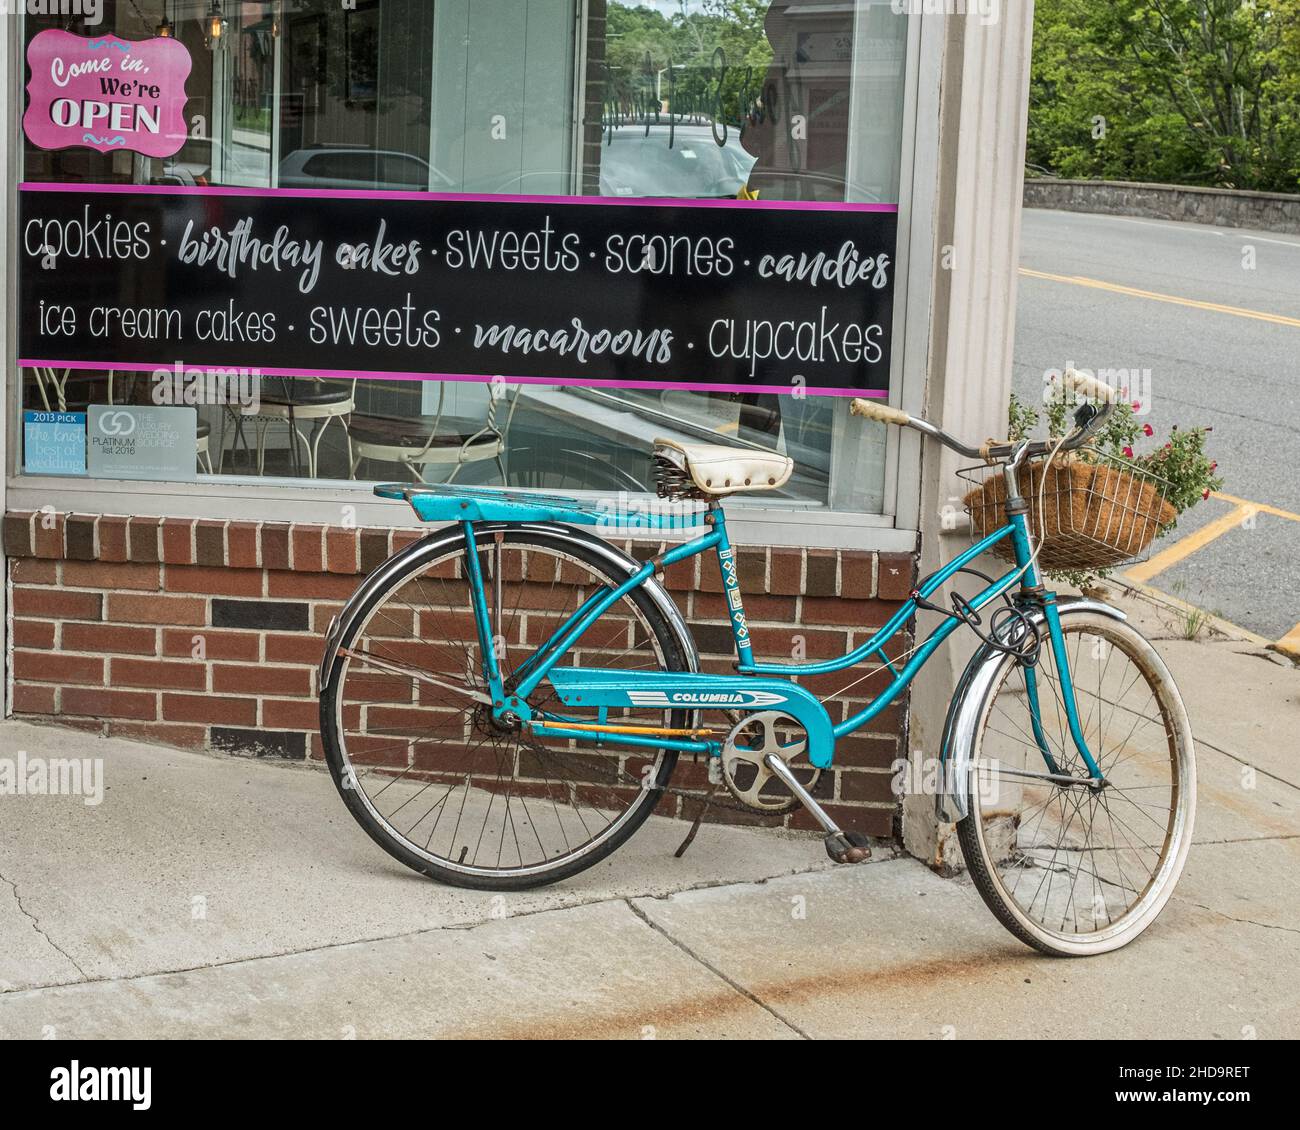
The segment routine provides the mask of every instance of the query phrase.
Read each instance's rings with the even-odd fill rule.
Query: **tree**
[[[644,121],[671,99],[676,113],[686,111],[708,121],[721,107],[721,117],[731,125],[738,125],[758,93],[773,55],[764,30],[769,0],[679,0],[679,9],[669,18],[661,10],[643,5],[634,6],[613,0],[608,7],[606,60],[610,100],[626,120]]]
[[[1293,192],[1300,186],[1300,0],[1115,0],[1101,5],[1085,0],[1038,0],[1031,94],[1029,161],[1066,175],[1192,183]]]

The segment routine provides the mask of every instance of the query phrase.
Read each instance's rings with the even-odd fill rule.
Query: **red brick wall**
[[[292,759],[318,759],[317,671],[325,628],[367,573],[423,530],[360,530],[304,525],[9,512],[2,531],[9,567],[14,714],[54,720],[98,733],[196,749],[217,748]],[[890,616],[915,583],[913,556],[821,550],[741,548],[738,563],[756,653],[778,661],[790,657],[801,636],[808,659],[830,658],[860,643]],[[879,836],[893,835],[897,803],[891,791],[891,765],[905,746],[906,701],[889,708],[870,728],[839,743],[835,769],[819,783],[820,798],[844,826]],[[665,580],[696,635],[705,668],[731,674],[734,655],[715,562],[709,557],[671,566]],[[803,680],[816,693],[830,695],[865,676],[856,687],[827,705],[836,721],[859,709],[890,680],[884,670],[861,669]],[[683,759],[673,782],[681,788],[704,784],[703,768]],[[694,801],[672,796],[658,812],[694,816]],[[794,828],[813,826],[800,810],[782,820]],[[624,547],[641,558],[659,547],[630,542]],[[734,820],[738,815],[714,808],[709,817]]]

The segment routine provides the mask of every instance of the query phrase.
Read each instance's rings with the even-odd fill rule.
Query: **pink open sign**
[[[129,42],[110,35],[88,39],[53,29],[40,32],[31,42],[27,55],[31,73],[28,108],[24,117],[24,130],[30,142],[47,151],[82,146],[105,152],[121,149],[163,159],[178,152],[187,140],[185,85],[193,64],[186,48],[172,37]]]

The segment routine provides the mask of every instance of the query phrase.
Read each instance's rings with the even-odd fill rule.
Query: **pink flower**
[[[1133,458],[1134,454],[1133,450],[1131,446],[1125,446],[1122,450],[1124,455],[1128,458]]]
[[[1210,468],[1212,472],[1216,470],[1218,466],[1217,462],[1212,462]]]
[[[1154,436],[1154,430],[1152,426],[1148,423],[1143,426],[1144,434],[1148,437]]]
[[[1135,412],[1140,410],[1142,404],[1138,401],[1132,401],[1132,408]]]
[[[1208,500],[1211,495],[1211,491],[1207,488],[1202,495],[1203,500]]]

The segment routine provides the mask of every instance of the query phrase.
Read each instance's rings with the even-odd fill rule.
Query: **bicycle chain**
[[[703,793],[682,788],[676,788],[666,784],[656,788],[662,794],[702,801],[706,807],[714,806],[731,811],[772,816],[776,814],[734,800],[724,784],[713,785],[713,793]],[[561,765],[568,759],[572,770],[578,767],[577,755],[551,749],[532,741],[521,733],[514,735],[519,743],[541,757],[549,758]],[[620,765],[615,771],[626,779],[626,783],[643,787],[643,779],[628,772]],[[734,712],[723,711],[724,716],[735,725],[740,723]],[[615,785],[624,782],[594,782],[593,783]],[[590,770],[590,764],[582,763],[581,768],[586,771]]]

